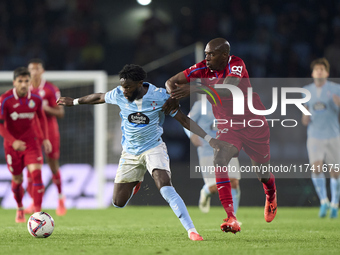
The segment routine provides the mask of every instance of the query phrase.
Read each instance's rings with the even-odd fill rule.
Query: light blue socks
[[[231,188],[233,189],[231,189],[233,202],[234,212],[236,215],[239,206],[240,196],[240,191],[239,187],[238,189]]]
[[[204,184],[203,189],[208,197],[209,195],[210,197],[211,193],[207,184]]]
[[[181,197],[179,195],[172,186],[163,186],[160,190],[160,192],[163,197],[169,204],[175,214],[179,219],[184,228],[188,231],[189,229],[193,229],[195,228],[193,223],[190,217],[185,204]]]
[[[326,186],[326,181],[324,173],[321,173],[317,175],[314,173],[312,173],[312,181],[314,185],[316,192],[320,200],[320,202],[321,204],[329,202],[328,201]]]
[[[340,196],[340,183],[339,185],[340,179],[331,178],[330,180],[331,198],[331,206],[335,208],[339,208],[338,207]]]

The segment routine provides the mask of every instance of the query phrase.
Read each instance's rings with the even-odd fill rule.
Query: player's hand
[[[193,146],[199,147],[203,145],[201,141],[199,136],[195,134],[191,134],[190,138],[191,142],[195,145]]]
[[[226,142],[212,138],[209,143],[209,145],[213,148],[218,151],[225,147],[229,147],[232,146],[232,145]]]
[[[340,106],[340,97],[336,95],[333,95],[333,101],[339,108]]]
[[[70,97],[61,97],[56,101],[58,105],[71,106],[73,106],[73,101],[74,99]]]
[[[48,139],[44,139],[46,140],[43,140],[43,145],[45,154],[48,154],[52,152],[52,146],[49,140]]]
[[[171,113],[176,112],[179,108],[179,100],[174,99],[170,98],[163,104],[162,109],[162,111],[167,115]]]
[[[171,98],[175,99],[179,99],[178,100],[185,97],[188,97],[192,91],[190,90],[191,86],[188,84],[179,84],[175,83],[175,84],[177,88],[171,91]]]
[[[12,145],[13,149],[16,151],[24,151],[26,148],[26,143],[24,141],[20,140],[15,140]]]

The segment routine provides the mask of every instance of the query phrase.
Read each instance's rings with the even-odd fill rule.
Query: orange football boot
[[[234,217],[229,217],[225,219],[224,218],[224,223],[221,224],[221,230],[224,232],[231,232],[235,234],[241,231],[240,225],[236,218]]]
[[[198,234],[199,233],[192,232],[191,232],[189,236],[190,240],[195,241],[202,241],[205,239],[201,238],[203,237]]]
[[[26,221],[23,207],[22,209],[17,209],[15,221],[17,223],[25,223]]]
[[[275,218],[277,211],[277,195],[275,191],[275,197],[273,201],[271,202],[268,201],[268,197],[266,194],[266,200],[264,212],[264,217],[266,221],[266,222],[270,222]]]

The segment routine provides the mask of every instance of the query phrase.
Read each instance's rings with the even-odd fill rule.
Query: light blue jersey
[[[201,111],[201,102],[200,100],[195,102],[189,114],[191,119],[197,123],[207,134],[214,138],[216,137],[217,127],[214,131],[213,124],[213,122],[215,118],[213,114],[211,103],[207,102],[207,114],[202,116]],[[213,150],[209,144],[209,143],[204,140],[205,139],[200,138],[201,141],[203,145],[197,148],[198,152],[198,155],[200,158],[206,156],[212,156],[213,154]],[[186,129],[184,129],[187,135],[190,137],[190,133],[191,132]]]
[[[163,142],[161,136],[163,133],[162,123],[164,122],[165,116],[162,110],[162,106],[169,97],[165,89],[157,87],[144,81],[143,86],[148,86],[148,92],[140,99],[130,102],[124,97],[121,85],[105,94],[105,102],[111,104],[116,104],[121,108],[120,116],[122,120],[121,124],[122,136],[122,146],[124,151],[134,155],[138,155],[148,150],[157,146]],[[170,116],[176,116],[177,112]]]
[[[317,88],[314,83],[304,86],[304,88],[310,91],[311,95],[311,99],[306,104],[311,114],[311,121],[308,126],[307,134],[309,138],[328,139],[336,137],[340,135],[339,128],[339,122],[338,118],[339,112],[339,107],[334,103],[333,99],[333,95],[340,96],[340,85],[329,81],[327,81],[321,88]]]

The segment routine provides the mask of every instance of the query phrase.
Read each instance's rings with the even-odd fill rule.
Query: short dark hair
[[[34,63],[41,64],[44,69],[44,61],[42,59],[36,58],[31,59],[28,63],[28,65],[32,63]]]
[[[18,69],[17,67],[14,71],[13,78],[14,81],[17,77],[22,76],[29,76],[30,78],[30,73],[26,67],[20,67]]]
[[[145,79],[146,79],[147,75],[143,68],[141,66],[133,64],[128,64],[123,67],[123,68],[119,73],[119,78],[128,79],[132,80],[133,81],[141,81]]]
[[[315,59],[314,62],[313,60],[310,66],[312,72],[313,70],[316,64],[317,65],[324,65],[326,69],[327,72],[330,73],[330,65],[327,59],[325,58],[317,58],[319,59]]]

